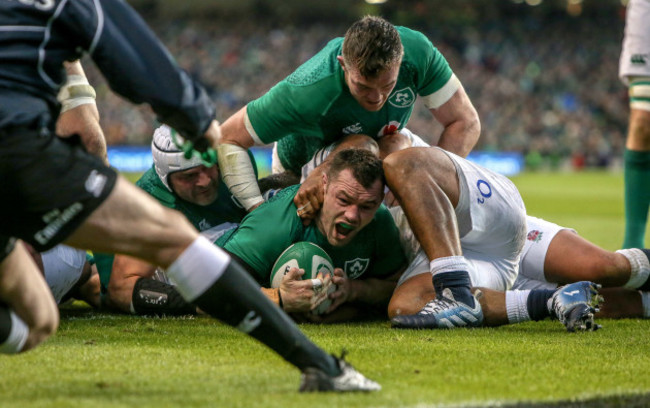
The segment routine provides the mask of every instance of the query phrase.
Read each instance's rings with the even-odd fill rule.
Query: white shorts
[[[566,228],[539,218],[527,216],[527,237],[522,254],[519,271],[519,275],[512,288],[521,290],[536,289],[554,289],[559,285],[547,281],[544,272],[544,266],[545,260],[550,243],[559,232],[563,230],[569,230],[575,233],[576,231],[572,229]]]
[[[626,16],[625,32],[619,64],[619,76],[621,80],[625,85],[629,85],[629,79],[632,77],[650,77],[650,0],[630,0],[627,7]]]
[[[86,261],[86,251],[74,248],[62,244],[56,246],[49,250],[41,253],[44,270],[45,279],[58,305],[61,300],[73,287],[79,280],[82,274]]]
[[[514,284],[518,273],[520,255],[523,248],[526,235],[526,218],[525,207],[518,191],[512,182],[504,176],[478,166],[447,152],[456,164],[459,173],[460,195],[456,211],[461,237],[461,246],[464,256],[470,265],[469,273],[472,285],[498,290],[507,290]],[[420,249],[399,281],[398,285],[413,276],[429,272],[429,261],[424,252]],[[413,252],[413,244],[409,234],[402,232],[401,237],[408,257],[409,251]],[[392,212],[396,223],[401,228],[405,227],[397,209]]]

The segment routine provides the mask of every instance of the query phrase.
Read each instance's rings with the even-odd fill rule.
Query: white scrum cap
[[[176,145],[172,139],[171,133],[172,129],[165,124],[155,129],[151,146],[155,171],[168,190],[172,191],[168,182],[168,175],[172,173],[189,169],[198,166],[202,164],[201,158],[194,155],[189,159],[186,159],[183,152]],[[182,144],[183,140],[180,135],[176,134],[176,137]]]

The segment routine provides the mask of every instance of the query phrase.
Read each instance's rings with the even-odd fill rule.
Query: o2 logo
[[[483,204],[487,198],[491,197],[492,193],[492,190],[490,185],[484,180],[479,179],[477,182],[477,188],[479,192],[482,197],[477,198],[477,202],[480,204]]]

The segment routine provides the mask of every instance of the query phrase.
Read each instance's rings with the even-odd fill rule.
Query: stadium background
[[[514,154],[502,172],[516,172],[524,162],[528,170],[545,169],[620,168],[627,124],[628,107],[626,89],[616,77],[624,23],[624,0],[457,0],[453,2],[437,0],[392,0],[373,6],[360,0],[298,1],[231,0],[215,2],[196,0],[131,0],[169,49],[178,63],[206,86],[218,109],[217,118],[223,120],[253,99],[259,96],[316,52],[331,38],[343,35],[350,24],[365,13],[382,15],[394,23],[422,30],[442,52],[465,87],[479,114],[482,124],[482,135],[475,150],[485,152],[508,152]],[[101,119],[115,166],[149,165],[147,146],[157,122],[148,107],[134,107],[111,92],[95,68],[85,63],[91,83],[96,86]],[[407,127],[434,143],[440,131],[427,110],[419,104]],[[268,149],[256,151],[262,174],[266,172]],[[132,156],[125,146],[139,146],[140,155]]]

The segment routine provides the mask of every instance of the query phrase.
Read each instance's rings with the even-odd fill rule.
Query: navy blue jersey
[[[64,61],[73,61],[88,53],[101,71],[114,91],[135,103],[149,103],[161,121],[176,129],[190,140],[200,137],[208,127],[215,114],[215,108],[202,87],[196,83],[183,71],[179,69],[164,47],[145,23],[131,7],[121,0],[0,0],[0,129],[12,126],[47,126],[52,129],[60,109],[56,96],[65,79]]]

